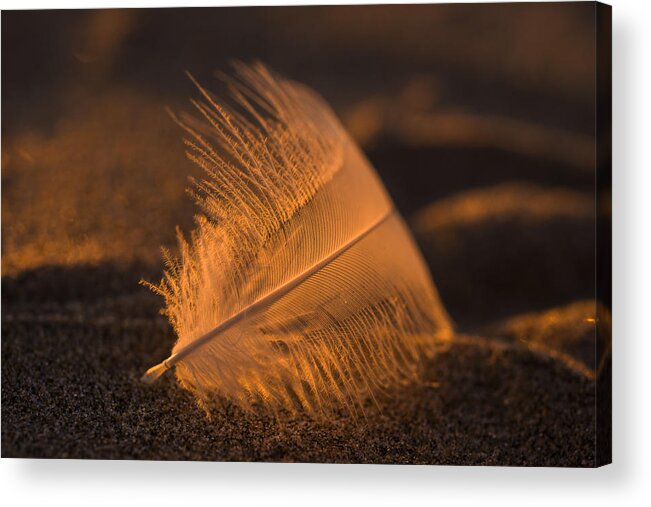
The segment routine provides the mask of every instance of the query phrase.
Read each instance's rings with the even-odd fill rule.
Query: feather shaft
[[[235,314],[210,331],[195,340],[157,365],[149,369],[143,376],[141,380],[146,383],[150,384],[154,382],[180,361],[216,337],[221,333],[239,322],[249,315],[258,311],[274,301],[288,293],[305,280],[329,264],[367,236],[389,219],[395,212],[391,210],[370,226],[330,255],[312,267]]]

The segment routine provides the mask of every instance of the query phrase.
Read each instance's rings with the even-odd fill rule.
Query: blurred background
[[[281,74],[308,84],[325,97],[375,165],[402,213],[410,221],[454,320],[469,327],[524,310],[541,309],[594,294],[594,124],[595,80],[594,9],[591,3],[181,9],[2,12],[2,265],[4,277],[28,277],[46,268],[53,284],[66,280],[56,296],[82,294],[87,280],[93,291],[125,289],[135,273],[157,277],[160,270],[160,245],[174,245],[174,225],[191,228],[194,207],[184,192],[188,176],[198,172],[184,157],[181,134],[164,109],[187,109],[194,90],[183,70],[189,70],[207,87],[219,90],[213,71],[228,71],[231,60],[262,61]],[[47,297],[38,283],[28,297]],[[70,267],[80,268],[84,276],[68,276]],[[98,287],[94,275],[105,282]]]

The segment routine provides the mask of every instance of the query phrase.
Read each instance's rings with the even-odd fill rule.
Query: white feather
[[[142,377],[151,382],[172,366],[180,383],[205,404],[215,397],[224,397],[249,410],[256,406],[273,411],[303,411],[319,418],[341,409],[357,415],[366,400],[388,392],[396,385],[417,379],[421,359],[451,334],[451,326],[420,253],[375,172],[322,100],[303,86],[276,77],[262,66],[238,66],[238,78],[228,80],[233,106],[219,105],[212,95],[197,84],[203,100],[193,102],[203,118],[180,122],[190,135],[188,156],[206,171],[206,179],[195,184],[195,194],[203,214],[189,242],[179,234],[180,257],[169,261],[163,281],[153,289],[165,297],[167,314],[179,338],[169,358]]]

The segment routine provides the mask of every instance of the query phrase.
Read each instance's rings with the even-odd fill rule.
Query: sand
[[[558,357],[513,338],[517,326],[509,320],[487,327],[493,337],[458,333],[451,347],[426,365],[425,383],[396,390],[392,402],[380,409],[369,405],[366,419],[356,421],[342,416],[325,424],[299,418],[279,422],[246,413],[228,405],[208,417],[169,375],[152,388],[139,382],[144,370],[167,355],[175,339],[166,320],[158,314],[160,300],[133,282],[149,272],[142,265],[123,270],[106,266],[91,268],[48,269],[3,280],[2,345],[2,457],[323,462],[348,463],[401,463],[479,465],[595,466],[595,378]],[[574,324],[577,305],[571,306],[558,317],[547,344],[551,352],[564,343],[576,346],[563,349],[569,357],[573,350],[585,353],[586,347],[576,347],[577,342],[594,339],[586,333],[578,337]],[[545,326],[538,314],[520,316],[538,329],[537,343],[545,342]]]
[[[414,386],[395,392],[395,402],[379,411],[369,406],[367,420],[354,421],[342,417],[323,425],[299,418],[281,423],[249,415],[227,406],[208,420],[189,395],[168,376],[159,384],[148,388],[138,380],[145,368],[166,354],[174,339],[162,318],[154,318],[158,299],[142,292],[102,299],[87,306],[75,304],[41,304],[38,314],[28,305],[3,305],[2,376],[2,457],[308,462],[592,466],[595,459],[595,383],[561,363],[516,346],[471,336],[458,336],[454,345],[427,366],[428,387]]]

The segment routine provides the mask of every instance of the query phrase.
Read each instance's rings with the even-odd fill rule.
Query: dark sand
[[[93,15],[81,12],[3,14],[2,159],[2,457],[273,461],[586,466],[597,465],[595,369],[598,365],[590,302],[594,296],[594,167],[585,155],[594,135],[594,72],[592,7],[591,3],[466,7],[351,9],[128,11]],[[359,141],[413,229],[458,332],[451,347],[426,366],[426,384],[404,388],[381,411],[369,406],[365,422],[339,418],[325,424],[293,419],[279,423],[226,407],[209,420],[170,375],[151,388],[138,381],[144,370],[168,356],[175,338],[160,311],[161,301],[137,283],[143,277],[156,281],[161,275],[160,245],[173,246],[175,225],[190,229],[194,208],[183,192],[188,175],[198,173],[183,157],[180,133],[162,107],[179,108],[193,92],[181,70],[189,69],[210,86],[210,73],[234,58],[260,60],[321,92]],[[460,129],[447,119],[459,112],[480,130]],[[505,59],[504,48],[518,45],[519,52]]]
[[[335,462],[342,463],[404,463],[498,465],[594,466],[596,462],[594,355],[594,328],[583,320],[594,312],[589,300],[542,312],[530,312],[479,326],[485,336],[466,334],[478,328],[475,319],[457,323],[460,332],[449,349],[426,365],[425,384],[397,390],[391,403],[379,410],[369,406],[366,420],[356,421],[343,417],[324,424],[298,418],[279,423],[265,418],[244,414],[229,405],[209,419],[169,375],[151,388],[140,383],[141,373],[167,355],[175,339],[166,320],[158,314],[160,300],[135,284],[140,276],[156,277],[156,270],[138,265],[126,270],[105,265],[96,267],[43,269],[3,279],[2,344],[2,457]],[[460,247],[451,258],[438,251],[438,256],[453,267],[436,277],[445,291],[452,290],[459,271],[472,262],[472,249]],[[492,302],[495,308],[507,308],[514,297],[496,292]],[[524,241],[511,224],[512,245]],[[477,290],[482,293],[490,289],[479,277]],[[562,240],[559,230],[549,241]],[[463,309],[452,304],[453,315]],[[555,292],[562,295],[564,284]]]
[[[379,412],[370,406],[366,422],[341,418],[324,425],[296,419],[281,423],[244,414],[233,407],[226,407],[210,421],[170,376],[151,388],[138,381],[145,369],[168,353],[174,339],[162,318],[154,318],[158,301],[153,296],[131,294],[87,304],[40,305],[38,315],[28,306],[4,306],[2,354],[2,457],[253,461],[296,461],[305,462],[592,466],[595,458],[594,382],[556,361],[520,348],[476,337],[459,336],[452,347],[427,366],[426,379],[439,387],[410,387],[395,393],[395,402]]]

